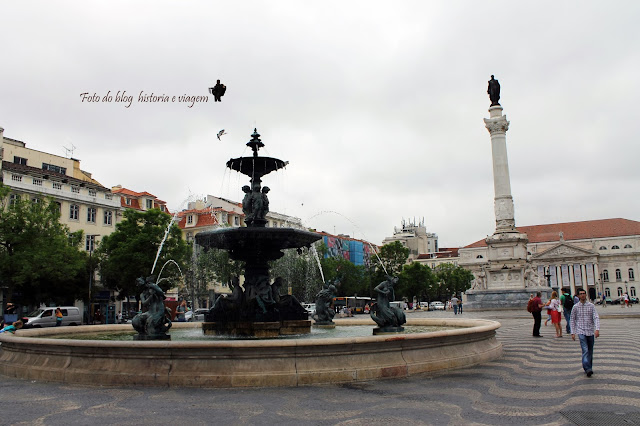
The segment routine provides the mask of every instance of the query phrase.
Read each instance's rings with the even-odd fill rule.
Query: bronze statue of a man
[[[494,75],[491,75],[491,80],[488,81],[488,89],[487,94],[488,92],[491,102],[490,106],[494,106],[499,105],[500,93],[500,85],[498,81],[494,77]]]

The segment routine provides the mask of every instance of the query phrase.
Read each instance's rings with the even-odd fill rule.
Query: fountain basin
[[[171,341],[113,341],[54,339],[45,337],[71,333],[115,332],[131,329],[130,325],[84,326],[42,329],[20,330],[14,335],[1,335],[0,374],[23,379],[93,385],[220,387],[296,386],[313,384],[354,382],[385,378],[406,377],[417,374],[466,367],[499,358],[502,354],[502,346],[495,337],[495,330],[501,326],[498,322],[485,320],[429,319],[412,319],[406,325],[444,326],[467,327],[436,332],[344,338],[271,340]],[[344,321],[336,320],[337,325],[375,325],[370,319]],[[175,323],[174,328],[200,327],[200,323]]]

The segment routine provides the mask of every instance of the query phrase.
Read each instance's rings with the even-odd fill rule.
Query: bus
[[[375,300],[371,298],[367,297],[336,297],[333,299],[334,307],[338,313],[344,307],[350,308],[353,314],[361,314],[365,313],[365,305],[369,305],[370,308],[375,301]]]

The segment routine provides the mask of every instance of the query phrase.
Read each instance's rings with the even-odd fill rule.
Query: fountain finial
[[[258,156],[258,150],[263,147],[264,147],[264,145],[259,138],[260,136],[261,135],[257,133],[257,128],[254,128],[254,133],[250,136],[252,136],[252,138],[246,145],[250,147],[253,151],[253,156],[256,157]]]

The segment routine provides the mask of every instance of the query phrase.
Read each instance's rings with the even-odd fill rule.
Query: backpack
[[[527,311],[531,313],[534,311],[534,306],[533,299],[530,299],[527,305]]]
[[[569,311],[570,311],[574,305],[574,302],[573,297],[570,296],[570,294],[565,294],[564,297],[563,308]]]

